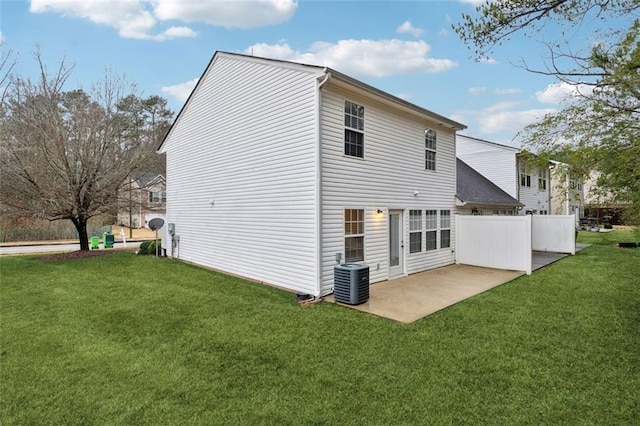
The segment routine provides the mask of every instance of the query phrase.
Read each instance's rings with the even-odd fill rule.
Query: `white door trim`
[[[389,209],[388,228],[388,266],[388,278],[391,279],[403,276],[405,275],[404,242],[404,211],[399,209]]]

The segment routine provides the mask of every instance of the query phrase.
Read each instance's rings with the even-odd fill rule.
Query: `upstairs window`
[[[150,191],[149,194],[149,202],[152,203],[165,203],[166,201],[166,192],[164,191],[158,192]]]
[[[538,181],[538,187],[539,191],[545,191],[546,189],[546,183],[547,183],[545,178],[539,178]]]
[[[345,155],[363,158],[364,138],[364,107],[355,103],[349,101],[345,101],[345,108],[344,123],[345,127],[344,132],[344,153]]]
[[[422,251],[422,210],[409,210],[410,234],[410,253],[417,253]]]
[[[436,170],[436,152],[437,134],[434,130],[430,129],[425,129],[425,166],[426,170]]]
[[[531,175],[525,173],[521,173],[520,176],[520,185],[524,187],[531,187]]]
[[[538,187],[539,191],[546,191],[547,185],[547,176],[546,169],[545,171],[544,169],[540,171],[540,176],[538,180]]]
[[[360,209],[345,209],[344,218],[344,232],[345,236],[344,240],[345,250],[345,262],[355,262],[364,261],[364,210]]]

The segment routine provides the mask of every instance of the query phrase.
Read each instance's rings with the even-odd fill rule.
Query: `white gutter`
[[[315,196],[316,212],[316,287],[317,285],[315,297],[322,297],[323,268],[323,228],[322,224],[323,218],[322,212],[323,208],[322,199],[322,140],[322,97],[321,88],[331,79],[331,74],[325,66],[324,71],[324,78],[317,84],[316,101],[316,134],[317,138],[315,150],[316,162],[316,192]]]

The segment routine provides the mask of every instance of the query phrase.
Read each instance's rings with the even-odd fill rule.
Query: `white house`
[[[518,210],[524,206],[484,176],[461,160],[457,158],[457,190],[456,194],[457,206],[457,213],[461,214],[484,215],[496,215],[511,216],[518,215]]]
[[[166,195],[165,186],[166,185],[165,178],[162,174],[154,174],[146,173],[130,179],[125,183],[122,189],[123,199],[118,207],[117,220],[118,224],[135,228],[139,228],[146,227],[150,220],[154,218],[165,218]]]
[[[222,52],[215,53],[159,149],[167,158],[167,219],[171,233],[163,244],[170,256],[299,292],[320,296],[333,292],[333,267],[339,262],[362,262],[370,266],[370,282],[378,282],[454,263],[455,255],[452,214],[456,207],[456,132],[465,126],[328,68]]]
[[[463,135],[457,135],[457,157],[484,176],[523,205],[520,210],[520,214],[550,214],[551,190],[549,171],[549,167],[542,167],[527,159],[527,155],[521,149]]]
[[[556,161],[551,161],[552,165],[551,174],[551,208],[552,214],[564,215],[575,214],[577,220],[584,215],[584,194],[583,181],[582,177],[572,174],[568,164]]]

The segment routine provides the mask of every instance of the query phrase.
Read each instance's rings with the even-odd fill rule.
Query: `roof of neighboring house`
[[[165,179],[162,174],[146,173],[140,175],[134,179],[139,188],[143,188],[156,183],[163,182],[164,184]]]
[[[457,197],[466,204],[471,205],[496,206],[507,207],[517,207],[524,205],[519,202],[501,189],[488,179],[460,159],[457,159]]]
[[[381,98],[386,102],[393,104],[408,111],[429,117],[433,120],[456,130],[462,130],[467,128],[467,126],[426,109],[376,88],[331,68],[323,66],[311,65],[283,60],[259,57],[235,53],[220,51],[216,51],[205,69],[191,93],[176,117],[171,127],[158,148],[159,152],[189,103],[193,95],[198,89],[208,71],[214,62],[218,57],[231,57],[251,61],[255,61],[293,68],[302,69],[316,73],[319,80],[322,80],[321,85],[330,80],[334,80],[346,85],[363,91]]]
[[[458,134],[457,137],[458,139],[462,137],[463,138],[469,139],[474,141],[483,143],[495,146],[506,149],[511,150],[515,152],[520,152],[522,148],[502,144],[495,142],[489,141],[482,139],[462,134]]]

